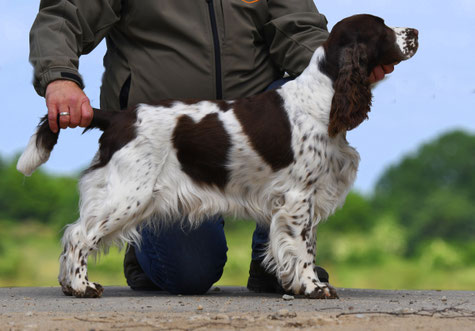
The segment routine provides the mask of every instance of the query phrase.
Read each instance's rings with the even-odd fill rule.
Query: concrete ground
[[[58,286],[43,288],[0,288],[0,330],[126,330],[130,329],[145,330],[191,330],[206,329],[229,330],[241,329],[264,330],[272,329],[371,330],[391,329],[445,330],[449,328],[456,330],[475,330],[475,291],[392,291],[386,290],[338,289],[339,300],[312,300],[301,297],[290,297],[278,295],[252,293],[241,287],[214,287],[206,295],[196,296],[178,296],[160,292],[137,292],[125,287],[106,287],[102,299],[80,299],[64,296]]]

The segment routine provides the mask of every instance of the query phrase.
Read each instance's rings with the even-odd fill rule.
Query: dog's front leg
[[[301,289],[301,294],[305,294],[308,298],[338,298],[336,290],[328,283],[322,283],[318,277],[315,264],[316,252],[316,244],[318,223],[314,222],[312,223],[308,222],[304,227],[301,233],[302,239],[305,243],[307,250],[308,257],[311,261],[310,265],[304,265],[305,272],[304,279],[311,281],[310,288],[308,288],[310,282],[304,282]]]
[[[285,204],[279,208],[274,214],[271,222],[268,251],[263,263],[275,271],[284,288],[296,294],[303,294],[310,298],[338,298],[335,289],[328,284],[320,281],[315,271],[316,231],[317,222],[313,220],[313,211],[312,200],[308,197],[300,193],[290,192],[285,195]]]

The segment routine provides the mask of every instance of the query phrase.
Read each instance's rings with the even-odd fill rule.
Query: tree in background
[[[49,175],[40,170],[36,171],[34,175],[30,177],[25,177],[16,170],[16,158],[7,162],[0,159],[0,220],[13,220],[16,222],[21,222],[33,220],[61,227],[78,219],[78,202],[79,196],[77,190],[77,179],[73,177],[59,177]]]
[[[376,212],[393,214],[408,230],[408,254],[413,253],[419,241],[437,238],[441,238],[451,241],[472,241],[475,237],[475,136],[462,131],[454,131],[443,135],[431,142],[422,146],[412,155],[406,157],[399,163],[391,167],[385,172],[377,183],[374,191],[373,204]]]

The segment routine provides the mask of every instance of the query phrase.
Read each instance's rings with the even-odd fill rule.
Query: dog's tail
[[[47,114],[41,119],[36,131],[31,137],[25,150],[20,157],[17,164],[17,170],[24,174],[26,176],[30,176],[37,168],[48,160],[51,152],[57,142],[59,135],[59,130],[56,134],[50,130]],[[94,109],[92,123],[86,128],[84,132],[91,129],[97,128],[103,131],[107,129],[115,116],[119,112]]]

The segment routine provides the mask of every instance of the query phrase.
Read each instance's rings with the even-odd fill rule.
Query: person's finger
[[[384,78],[385,74],[385,73],[382,67],[380,66],[376,66],[373,71],[374,77],[376,82],[382,80]]]
[[[87,127],[91,123],[93,116],[93,110],[90,104],[89,99],[86,98],[82,104],[81,107],[81,121],[79,125],[81,127]]]
[[[57,108],[55,104],[49,104],[48,106],[47,104],[48,110],[48,121],[50,129],[52,132],[57,133],[59,129],[58,124],[58,112]]]
[[[76,95],[72,95],[74,96],[71,96],[69,102],[70,120],[68,125],[70,128],[74,128],[78,126],[81,121],[81,106],[80,97],[79,99]]]
[[[385,74],[388,74],[393,72],[394,70],[394,65],[392,64],[388,64],[390,65],[383,65],[382,67]]]
[[[373,72],[371,72],[369,78],[369,82],[371,83],[375,83],[376,81],[375,77]]]
[[[65,104],[60,104],[58,109],[59,111],[59,124],[60,128],[64,129],[68,127],[70,120],[70,112],[69,107]]]

